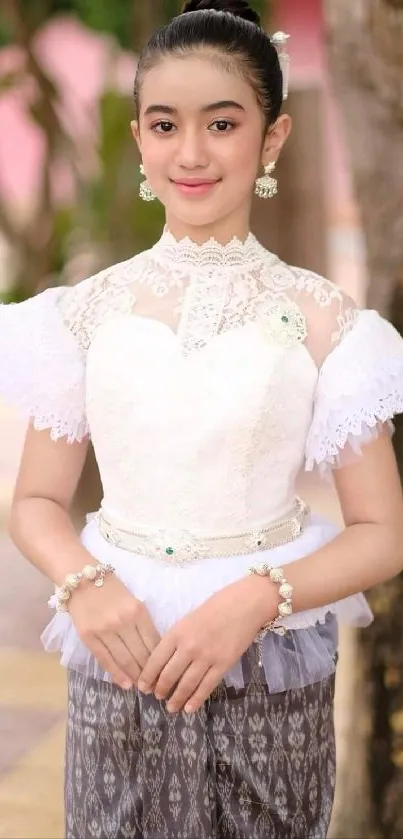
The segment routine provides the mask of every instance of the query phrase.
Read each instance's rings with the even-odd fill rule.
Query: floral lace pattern
[[[80,347],[84,350],[88,349],[94,336],[97,327],[116,314],[128,314],[132,311],[136,301],[134,296],[129,287],[130,279],[125,284],[124,279],[127,270],[130,278],[130,260],[119,267],[121,280],[118,284],[114,283],[115,270],[106,270],[76,286],[72,289],[66,289],[59,301],[59,310],[68,329],[75,337]]]
[[[186,238],[178,242],[166,229],[163,236],[152,249],[102,272],[66,292],[60,303],[63,318],[83,349],[88,349],[98,326],[118,314],[138,313],[152,319],[158,309],[157,319],[168,323],[177,334],[184,357],[200,349],[219,333],[238,328],[249,322],[260,322],[267,335],[270,324],[273,328],[272,338],[285,345],[289,339],[291,321],[298,330],[299,340],[311,342],[306,323],[307,317],[320,319],[320,309],[330,309],[333,327],[329,329],[325,345],[319,348],[317,358],[322,361],[331,349],[354,326],[356,311],[341,290],[325,279],[308,271],[288,266],[261,246],[251,233],[244,242],[235,239],[223,246],[212,239],[200,246]],[[290,318],[287,322],[284,313],[276,317],[276,306],[289,308]]]
[[[131,434],[147,381],[147,400],[154,388],[155,395],[146,409],[158,412],[162,401],[166,415],[179,428],[191,421],[198,427],[198,416],[207,424],[199,439],[188,440],[189,445],[211,453],[213,446],[202,437],[211,422],[207,413],[221,403],[226,434],[227,474],[233,474],[232,490],[221,494],[223,508],[231,512],[234,492],[249,516],[247,493],[255,491],[263,462],[267,471],[275,464],[286,487],[306,448],[307,465],[337,463],[339,451],[377,435],[380,425],[401,410],[401,339],[378,316],[358,311],[353,302],[329,281],[309,271],[288,266],[264,248],[251,233],[244,243],[235,238],[225,246],[211,240],[200,246],[186,238],[178,242],[167,229],[153,248],[103,271],[71,288],[53,289],[20,306],[0,307],[2,338],[19,353],[28,332],[41,336],[21,381],[5,366],[0,375],[0,385],[40,429],[49,428],[54,439],[64,436],[70,441],[83,439],[93,425],[102,451],[105,434],[110,444],[104,452],[109,471],[117,460],[129,463],[132,456]],[[193,510],[187,485],[180,470],[171,476],[171,484],[185,513]],[[297,430],[289,418],[290,394],[303,419]],[[107,323],[99,353],[92,353],[95,337]],[[147,445],[136,463],[144,476],[148,454]],[[160,439],[173,444],[166,426],[154,428]],[[129,371],[143,386],[134,399]],[[133,503],[146,493],[140,483],[133,493]],[[99,385],[104,376],[108,376],[108,395]],[[189,451],[189,473],[198,467]],[[128,405],[120,401],[118,384]],[[147,364],[137,365],[146,352]],[[374,359],[372,349],[376,344],[378,356]],[[371,321],[371,335],[364,326]],[[127,369],[123,357],[131,358]],[[166,363],[163,382],[160,372]],[[188,379],[193,368],[193,383]]]

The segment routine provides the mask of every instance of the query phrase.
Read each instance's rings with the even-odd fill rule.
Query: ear
[[[141,154],[141,140],[140,136],[139,125],[137,120],[133,120],[130,124],[133,137],[135,141],[136,142],[140,152]]]
[[[292,120],[290,116],[286,114],[280,116],[274,125],[270,127],[264,139],[262,154],[262,159],[263,165],[267,165],[269,162],[274,161],[276,162],[283,147],[291,131],[292,125]]]

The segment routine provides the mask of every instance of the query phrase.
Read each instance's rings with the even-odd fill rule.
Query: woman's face
[[[251,201],[255,180],[262,164],[275,159],[282,144],[284,130],[276,128],[265,137],[264,118],[253,89],[245,80],[221,67],[206,55],[201,54],[182,57],[166,57],[144,75],[141,90],[141,106],[138,124],[133,122],[133,132],[139,146],[147,178],[165,208],[167,225],[175,235],[185,235],[191,231],[197,236],[225,234],[226,229],[233,235],[244,236],[248,230]]]

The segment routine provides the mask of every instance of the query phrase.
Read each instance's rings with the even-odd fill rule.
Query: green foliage
[[[12,32],[10,24],[8,23],[0,13],[0,48],[4,47],[12,41]]]
[[[72,11],[89,27],[99,31],[108,32],[114,35],[122,46],[129,49],[132,44],[132,38],[133,0],[120,0],[113,2],[109,0],[52,0],[52,14],[62,11]]]
[[[162,25],[178,14],[182,6],[182,0],[113,0],[66,0],[19,0],[19,4],[31,31],[54,15],[69,13],[76,15],[84,24],[95,30],[112,34],[123,47],[128,49],[133,48],[136,37],[136,26],[139,18],[144,17],[152,27]],[[13,41],[12,29],[5,15],[0,12],[0,47]],[[251,5],[261,15],[262,21],[267,17],[267,11],[271,4],[271,0],[250,0]],[[144,9],[149,7],[153,10],[144,14]]]
[[[158,203],[152,204],[143,203],[139,197],[139,186],[141,178],[139,171],[139,159],[130,130],[130,121],[132,117],[132,101],[111,91],[106,91],[100,101],[99,175],[84,187],[83,199],[80,203],[80,216],[79,223],[87,230],[88,242],[97,242],[102,250],[106,250],[111,261],[123,259],[148,246],[154,241],[163,223],[163,209]]]

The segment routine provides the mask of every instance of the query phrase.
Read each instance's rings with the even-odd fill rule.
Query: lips
[[[173,181],[176,185],[181,186],[189,187],[210,186],[218,183],[218,179],[179,179]]]
[[[217,179],[203,179],[183,179],[172,182],[178,191],[180,193],[185,196],[201,197],[210,193],[220,181]]]

